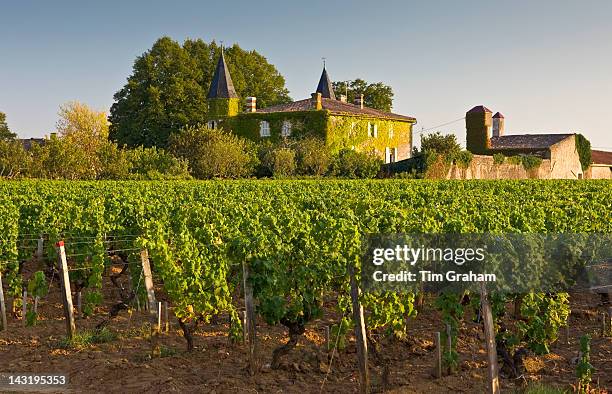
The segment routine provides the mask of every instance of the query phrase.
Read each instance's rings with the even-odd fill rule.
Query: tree
[[[209,44],[199,39],[185,41],[183,45],[167,37],[162,37],[154,43],[151,49],[140,56],[134,62],[133,71],[124,87],[115,94],[109,119],[111,123],[110,138],[121,145],[136,146],[152,146],[165,147],[171,134],[176,133],[184,127],[205,123],[208,109],[206,98],[221,49],[214,41]],[[225,55],[234,85],[239,97],[256,96],[261,107],[290,101],[284,79],[273,65],[269,64],[265,58],[255,51],[246,51],[236,45],[225,50]]]
[[[10,140],[0,139],[0,178],[4,178],[11,179],[27,173],[31,158],[25,150],[22,143],[17,140]]]
[[[461,149],[454,134],[443,135],[439,131],[428,135],[423,136],[421,142],[421,153],[430,152],[434,152],[436,153],[452,159]]]
[[[10,131],[10,130],[6,121],[6,117],[5,113],[1,112],[0,113],[0,140],[6,141],[13,140],[16,138],[16,134]]]
[[[30,150],[32,160],[28,175],[35,178],[76,180],[81,179],[95,179],[97,174],[95,168],[91,166],[91,162],[92,158],[84,150],[79,147],[74,145],[71,140],[53,135],[43,145],[33,144]]]
[[[188,160],[190,173],[195,177],[200,179],[221,178],[240,178],[252,175],[258,161],[256,155],[254,146],[252,142],[220,129],[213,129],[200,125],[195,127],[187,126],[178,133],[171,136],[169,142],[169,149],[175,156]]]
[[[340,97],[340,95],[347,95],[347,101],[353,103],[357,95],[364,94],[364,106],[387,112],[390,112],[392,107],[394,93],[392,87],[381,82],[375,83],[369,83],[359,78],[352,81],[340,82],[333,82],[333,87],[336,97]]]

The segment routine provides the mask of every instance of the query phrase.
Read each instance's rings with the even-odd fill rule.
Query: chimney
[[[249,113],[253,113],[256,112],[256,97],[247,97],[246,99],[245,112]]]
[[[344,103],[348,102],[347,101],[347,96],[342,94],[341,96],[340,94],[340,101]]]
[[[364,107],[364,95],[362,94],[355,96],[354,104],[360,107],[360,109],[363,109]]]
[[[504,135],[504,116],[499,112],[498,112],[493,116],[492,120],[493,124],[492,133],[492,137],[499,137]]]
[[[312,93],[311,95],[313,107],[317,110],[322,110],[322,94],[320,93]]]

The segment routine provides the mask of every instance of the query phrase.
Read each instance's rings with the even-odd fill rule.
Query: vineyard
[[[237,380],[225,382],[241,389],[259,391],[394,391],[484,391],[486,383],[483,324],[480,294],[431,294],[420,292],[359,292],[363,235],[369,234],[424,233],[601,233],[612,233],[612,183],[608,181],[417,181],[403,180],[341,181],[247,180],[198,182],[58,182],[36,181],[0,183],[0,265],[7,319],[0,334],[0,350],[13,350],[20,336],[40,329],[46,336],[63,337],[63,353],[70,354],[81,332],[99,336],[126,329],[127,323],[147,325],[145,359],[137,359],[140,367],[181,356],[181,364],[196,360],[204,370],[208,360],[226,358],[220,347],[235,355],[223,363]],[[606,305],[594,294],[541,293],[519,294],[489,294],[503,389],[527,387],[537,374],[528,374],[526,360],[561,353],[569,359],[579,354],[564,376],[544,380],[584,392],[612,387],[612,331]],[[66,330],[63,315],[57,307],[62,289],[68,288],[77,313],[76,331]],[[175,381],[158,383],[160,391],[213,391],[212,386],[173,386],[178,379],[172,370],[159,369]],[[365,388],[355,321],[363,326],[363,341],[369,352],[369,377]],[[570,336],[567,321],[576,318],[578,308],[587,320],[577,320]],[[7,370],[26,371],[31,365],[15,363]],[[441,352],[441,366],[434,372],[435,348]],[[404,376],[412,368],[428,378]],[[216,392],[236,392],[228,387],[215,387]],[[157,324],[168,321],[168,333]],[[363,309],[361,323],[356,309]],[[207,384],[216,379],[208,373]]]

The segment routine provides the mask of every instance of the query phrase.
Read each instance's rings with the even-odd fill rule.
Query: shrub
[[[296,171],[296,154],[294,150],[284,147],[276,147],[278,148],[268,149],[264,155],[262,161],[262,165],[268,173],[275,177],[281,177],[294,175]]]
[[[522,164],[522,160],[521,156],[510,156],[512,157],[508,157],[508,163],[514,165],[518,165]]]
[[[101,147],[97,153],[100,165],[100,172],[97,179],[107,179],[114,180],[129,179],[132,166],[127,151],[118,147],[116,143],[108,142]]]
[[[473,154],[470,152],[466,150],[462,151],[460,151],[455,153],[454,158],[455,163],[459,168],[463,169],[467,169],[469,166],[473,158]]]
[[[332,174],[339,177],[350,178],[374,178],[380,171],[382,164],[382,160],[375,156],[370,154],[355,151],[348,149],[343,149],[335,156],[332,165]]]
[[[493,161],[495,165],[500,165],[504,163],[505,161],[505,156],[501,153],[497,153],[493,155]]]
[[[222,178],[238,178],[251,176],[258,162],[255,147],[252,142],[220,129],[211,129],[202,125],[194,127],[190,126],[171,136],[169,142],[169,148],[172,153],[188,161],[191,174],[198,179]]]
[[[135,179],[160,180],[163,179],[188,179],[190,178],[186,161],[177,158],[162,149],[154,148],[146,148],[140,147],[131,150],[127,150],[127,156],[130,163],[130,178]]]
[[[521,156],[521,162],[525,170],[530,170],[538,168],[541,164],[542,162],[542,158],[532,155],[525,155]]]
[[[298,141],[295,146],[297,158],[297,172],[303,175],[308,175],[321,176],[327,173],[331,164],[332,158],[328,148],[322,140],[317,138],[305,138],[305,139]]]

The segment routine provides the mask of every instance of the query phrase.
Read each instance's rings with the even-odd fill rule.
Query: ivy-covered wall
[[[257,141],[267,139],[275,142],[282,139],[281,133],[283,122],[287,121],[291,122],[291,137],[298,138],[309,136],[324,138],[326,132],[329,114],[327,111],[298,111],[294,112],[262,113],[242,113],[236,116],[225,119],[222,123],[223,128],[231,130],[238,135]],[[270,122],[270,137],[260,137],[260,122],[264,120]]]
[[[489,129],[492,125],[492,117],[490,112],[473,112],[471,111],[466,114],[466,149],[475,154],[487,154],[490,147]]]
[[[209,99],[209,107],[208,118],[212,120],[220,119],[220,118],[228,116],[234,116],[238,115],[240,107],[240,98],[218,98],[216,99]]]
[[[329,124],[326,140],[333,152],[345,148],[354,148],[359,151],[374,152],[384,159],[385,153],[385,148],[398,148],[398,156],[395,161],[409,158],[412,147],[412,123],[394,120],[377,118],[371,118],[360,116],[338,115],[330,115]],[[373,136],[374,130],[374,125],[376,125],[377,131],[377,135]],[[368,133],[368,124],[370,124],[371,134]]]
[[[396,160],[401,160],[409,157],[412,147],[412,123],[394,120],[360,116],[340,115],[333,115],[327,110],[311,110],[307,111],[269,113],[241,113],[235,116],[222,117],[220,126],[238,135],[255,141],[266,140],[276,142],[282,139],[282,130],[283,122],[287,121],[291,122],[291,138],[300,138],[308,136],[312,136],[324,139],[333,153],[345,148],[368,152],[375,151],[380,157],[384,159],[386,147],[397,148],[397,155]],[[270,125],[270,137],[260,137],[260,121],[268,121]],[[375,124],[377,128],[377,136],[368,137],[368,122],[373,133]]]

